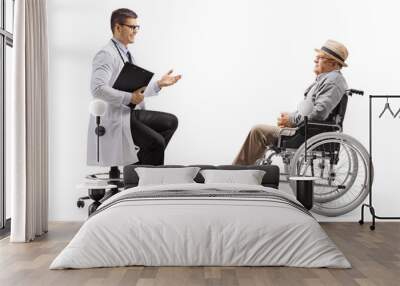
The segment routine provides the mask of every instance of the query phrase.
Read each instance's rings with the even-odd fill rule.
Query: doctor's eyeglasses
[[[128,27],[133,31],[137,31],[141,28],[140,27],[139,25],[134,25],[120,24],[120,25]]]

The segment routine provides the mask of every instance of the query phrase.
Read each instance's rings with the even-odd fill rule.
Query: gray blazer
[[[313,111],[307,116],[311,120],[315,120],[322,121],[327,119],[329,115],[337,105],[340,101],[345,91],[348,87],[345,79],[342,74],[339,70],[335,70],[330,72],[321,74],[317,76],[316,80],[311,86],[307,88],[304,94],[304,100],[308,99],[313,102]],[[296,111],[289,114],[289,120],[292,125],[299,125],[303,120],[303,116],[297,111]]]
[[[112,87],[118,76],[124,64],[113,42],[110,40],[108,44],[101,49],[95,56],[92,63],[91,92],[93,97],[105,101],[107,106],[106,114],[101,119],[101,125],[105,127],[106,131],[104,135],[100,137],[99,162],[97,162],[97,137],[94,130],[96,129],[95,117],[90,115],[88,132],[87,147],[87,165],[110,166],[122,166],[131,164],[138,161],[137,154],[139,148],[134,144],[131,133],[130,126],[130,108],[126,105],[130,103],[132,93],[117,90]],[[158,85],[153,78],[144,93],[145,97],[158,94],[159,89]],[[138,109],[145,109],[144,101],[135,107]],[[125,58],[127,62],[126,54],[122,54]]]

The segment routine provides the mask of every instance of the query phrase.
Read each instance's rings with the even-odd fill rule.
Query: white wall
[[[86,211],[75,207],[76,198],[85,193],[75,188],[85,175],[98,169],[86,166],[86,144],[88,113],[88,105],[91,98],[89,88],[92,56],[110,39],[109,17],[113,9],[124,7],[130,8],[138,13],[141,29],[131,50],[139,64],[160,74],[172,67],[184,77],[176,86],[163,90],[161,96],[147,100],[148,108],[174,113],[180,120],[179,127],[166,152],[166,163],[190,164],[194,163],[215,164],[227,164],[231,163],[251,126],[257,123],[275,123],[279,111],[294,111],[305,89],[314,79],[313,70],[314,48],[319,47],[329,38],[344,42],[350,51],[349,66],[343,72],[351,87],[365,90],[367,94],[399,92],[400,39],[397,32],[400,22],[398,1],[320,1],[316,0],[290,1],[199,0],[185,1],[172,0],[168,1],[156,0],[145,1],[129,0],[106,1],[102,0],[49,0],[48,4],[50,49],[50,220],[80,220],[86,218]],[[392,153],[399,138],[398,120],[380,120],[374,136],[381,139],[376,141],[377,154],[385,159],[376,161],[375,201],[380,215],[399,215],[400,192],[396,190],[397,160],[400,156]],[[368,98],[356,96],[350,100],[344,131],[352,135],[368,147]],[[338,220],[358,220],[358,210]],[[382,139],[390,129],[393,141]],[[376,109],[384,107],[381,101]]]

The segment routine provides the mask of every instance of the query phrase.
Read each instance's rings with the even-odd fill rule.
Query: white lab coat
[[[94,98],[102,100],[106,102],[107,108],[106,114],[101,119],[101,125],[104,126],[106,131],[104,135],[100,137],[99,156],[99,162],[97,162],[97,135],[95,134],[96,122],[94,115],[90,115],[87,144],[87,165],[110,166],[122,166],[134,163],[138,161],[137,153],[139,149],[134,143],[132,137],[130,127],[130,107],[127,106],[131,99],[131,93],[117,90],[112,88],[124,64],[113,42],[111,41],[97,53],[93,60],[93,66],[91,84],[91,92]],[[158,85],[153,78],[144,92],[144,97],[157,95],[159,90]],[[137,109],[145,109],[144,101],[135,107]],[[125,60],[127,61],[125,53],[121,53]]]

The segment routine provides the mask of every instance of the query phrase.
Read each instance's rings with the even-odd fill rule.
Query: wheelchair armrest
[[[280,134],[278,135],[283,136],[291,136],[293,135],[298,131],[299,127],[292,128],[288,127],[285,127],[280,129]]]
[[[278,141],[277,148],[295,148],[292,146],[298,146],[304,141],[305,131],[305,122],[301,122],[296,128],[281,128],[280,135]],[[341,126],[331,121],[318,121],[314,120],[308,122],[307,129],[307,137],[310,138],[321,133],[337,131],[341,132],[342,130]]]
[[[319,129],[323,130],[326,129],[326,133],[328,131],[334,131],[336,128],[336,131],[342,131],[342,127],[335,122],[333,121],[323,121],[311,120],[313,121],[308,121],[308,129],[312,130],[315,129]],[[297,127],[299,129],[305,130],[304,129],[305,124],[303,120]]]

